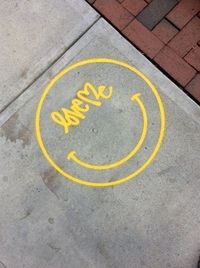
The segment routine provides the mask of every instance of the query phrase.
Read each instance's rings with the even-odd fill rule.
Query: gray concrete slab
[[[122,37],[109,25],[102,18],[52,67],[0,115],[0,162],[1,176],[0,199],[1,203],[0,222],[0,260],[6,267],[55,267],[64,268],[95,267],[99,268],[116,267],[130,268],[153,267],[196,267],[200,246],[199,238],[200,232],[199,190],[200,182],[199,164],[200,160],[200,108]],[[162,99],[166,116],[165,137],[158,153],[150,165],[134,179],[120,185],[106,188],[83,186],[67,179],[54,169],[47,161],[39,148],[35,136],[35,111],[42,92],[54,76],[66,67],[85,59],[100,57],[113,58],[130,64],[146,75],[156,87]],[[111,182],[136,170],[150,155],[158,138],[160,125],[159,108],[147,84],[136,74],[119,66],[108,63],[99,63],[81,67],[66,74],[55,83],[48,95],[41,112],[41,131],[45,146],[58,164],[69,173],[85,180],[99,182],[103,180]],[[67,136],[63,131],[63,127],[56,125],[51,119],[51,112],[65,107],[69,107],[78,90],[88,81],[97,86],[103,83],[113,86],[113,95],[108,99],[104,99],[101,107],[92,106],[78,126],[70,127]],[[130,101],[130,96],[139,92],[148,114],[149,127],[144,143],[134,157],[116,169],[104,170],[89,170],[65,159],[69,150],[76,150],[81,160],[100,165],[118,160],[134,147],[143,126],[141,112],[136,103]]]
[[[54,1],[50,0],[46,1],[32,0],[28,1],[24,0],[16,1],[8,0],[2,0],[0,8],[0,34],[1,38],[0,47],[1,54],[0,67],[0,78],[1,82],[0,91],[0,111],[18,95],[54,61],[79,37],[97,20],[98,16],[96,12],[83,0],[60,0]]]

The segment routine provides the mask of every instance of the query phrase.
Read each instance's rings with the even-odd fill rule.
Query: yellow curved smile
[[[71,160],[82,166],[86,168],[97,170],[102,170],[114,168],[124,163],[134,156],[141,147],[145,139],[147,133],[148,121],[146,109],[140,97],[142,95],[139,93],[135,94],[131,97],[132,102],[133,101],[136,101],[140,107],[143,117],[143,128],[142,133],[140,139],[138,143],[132,151],[128,153],[125,157],[113,163],[106,165],[93,165],[80,160],[77,156],[76,153],[76,151],[69,151],[71,152],[67,155],[67,159],[70,160]]]

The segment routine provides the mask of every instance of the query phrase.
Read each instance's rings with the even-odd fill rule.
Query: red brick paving
[[[183,86],[186,86],[189,81],[195,76],[196,72],[196,70],[187,63],[169,47],[165,46],[164,48],[154,59],[157,63],[173,77],[177,82]]]
[[[194,78],[194,79],[190,81],[188,85],[186,86],[186,90],[195,98],[200,102],[200,73],[198,73]]]
[[[144,0],[124,0],[122,4],[122,6],[129,10],[134,16],[137,16],[140,12],[141,11],[142,11],[147,4]]]
[[[198,71],[200,71],[200,47],[198,46],[197,46],[191,50],[184,58],[186,61]],[[200,88],[200,85],[199,86]]]
[[[115,0],[96,0],[94,4],[94,7],[107,18],[120,30],[122,30],[133,20],[134,16],[118,2]]]
[[[142,50],[145,54],[151,58],[153,58],[161,49],[164,45],[164,43],[160,40],[150,31],[138,21],[136,19],[128,25],[123,31],[123,32],[127,38]]]
[[[168,19],[175,25],[180,29],[184,27],[199,11],[200,9],[200,1],[198,0],[182,0],[167,16]]]
[[[200,101],[200,15],[200,0],[113,0],[86,0],[89,2],[112,24],[129,39],[131,43],[137,47],[147,56],[155,62],[173,78],[173,80],[183,87],[198,101]]]
[[[178,33],[178,29],[177,29],[169,22],[165,19],[163,19],[153,30],[152,32],[161,40],[166,44]]]
[[[175,36],[169,43],[169,47],[170,47],[178,54],[182,57],[184,57],[197,43],[200,39],[200,18],[196,17],[195,17]]]

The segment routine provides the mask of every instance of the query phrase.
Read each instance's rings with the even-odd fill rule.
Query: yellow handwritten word
[[[90,109],[89,103],[90,104],[94,106],[102,106],[102,102],[98,99],[102,98],[105,99],[109,99],[112,95],[113,88],[110,86],[108,87],[104,85],[101,85],[96,89],[91,83],[87,82],[84,85],[83,89],[79,90],[76,95],[77,97],[72,100],[72,104],[70,108],[71,109],[69,109],[62,107],[61,109],[62,113],[57,111],[52,112],[51,115],[51,119],[56,123],[64,127],[64,131],[66,135],[67,134],[70,126],[75,126],[79,125],[80,121],[80,119],[85,119],[86,115],[84,113],[88,112]]]

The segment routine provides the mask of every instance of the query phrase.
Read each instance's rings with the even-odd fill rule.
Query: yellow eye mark
[[[123,158],[122,159],[111,164],[105,165],[93,165],[80,160],[76,155],[76,151],[72,151],[67,155],[67,159],[70,160],[71,160],[82,166],[86,168],[97,170],[102,170],[114,168],[124,163],[134,156],[141,147],[145,139],[147,132],[148,122],[147,113],[144,105],[141,99],[140,98],[141,94],[139,93],[135,94],[131,97],[132,102],[133,101],[136,101],[139,105],[141,109],[143,117],[143,130],[139,141],[135,148],[127,155]]]

